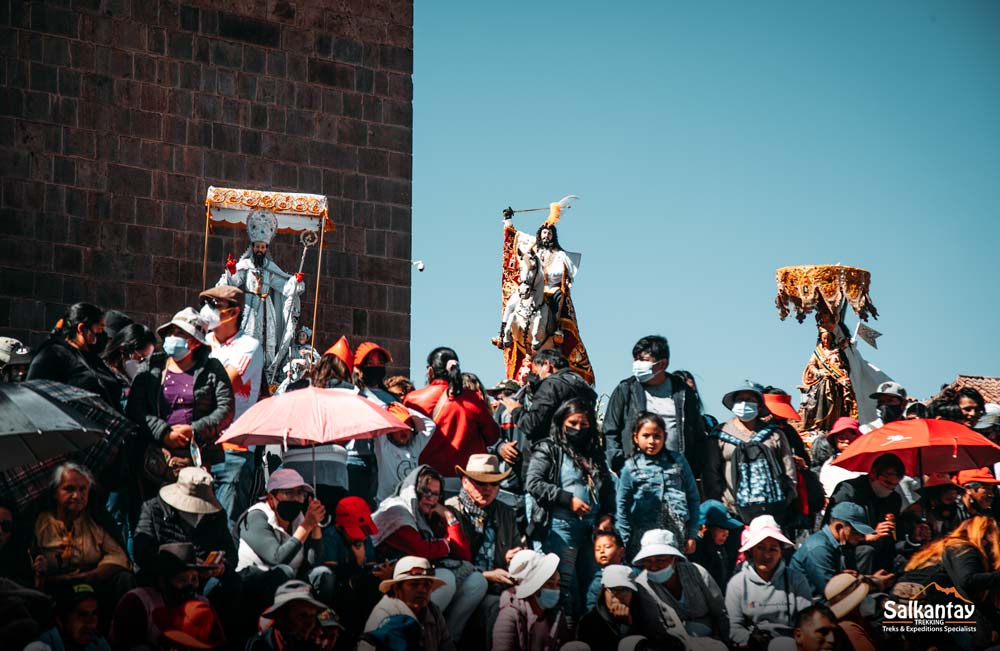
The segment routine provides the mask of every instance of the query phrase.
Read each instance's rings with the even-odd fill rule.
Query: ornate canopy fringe
[[[860,319],[867,321],[869,315],[877,319],[878,313],[869,295],[870,273],[864,269],[838,265],[804,265],[779,268],[776,272],[777,292],[775,303],[782,321],[794,310],[797,321],[802,323],[807,315],[816,310],[826,310],[835,315],[839,313],[845,298]]]

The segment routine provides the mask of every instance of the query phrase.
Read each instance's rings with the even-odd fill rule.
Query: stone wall
[[[68,0],[44,2],[0,1],[0,332],[37,347],[69,303],[84,301],[124,311],[147,325],[162,323],[184,305],[195,305],[201,287],[206,189],[210,185],[326,194],[336,231],[327,233],[318,315],[317,345],[326,346],[345,333],[354,345],[369,337],[388,347],[399,370],[409,368],[412,130],[413,0],[194,0],[182,3],[160,0]],[[217,279],[228,252],[238,257],[247,246],[245,231],[219,229],[208,240],[208,284]],[[278,235],[272,245],[275,260],[287,271],[297,269],[301,250],[294,235]],[[303,323],[312,321],[316,253],[311,251],[304,267],[307,289],[302,308]]]

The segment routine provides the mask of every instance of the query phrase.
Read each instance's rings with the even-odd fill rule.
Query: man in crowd
[[[23,381],[26,377],[31,358],[30,350],[18,340],[10,337],[0,337],[0,383],[14,383]]]
[[[834,613],[827,606],[817,603],[796,613],[793,625],[793,632],[796,651],[831,651],[837,648],[837,619]]]
[[[959,522],[977,515],[994,516],[992,509],[996,493],[996,487],[1000,482],[990,472],[987,467],[958,472],[955,482],[963,489],[963,493],[957,503],[957,511]]]
[[[25,647],[25,651],[111,651],[107,640],[98,634],[98,599],[93,587],[88,584],[65,584],[56,595],[55,626],[43,633],[38,640]]]
[[[667,338],[657,335],[650,335],[640,339],[632,348],[633,367],[631,376],[621,381],[611,394],[603,423],[607,460],[613,472],[620,472],[625,460],[632,452],[632,427],[640,413],[650,411],[660,415],[666,425],[666,449],[685,455],[696,477],[700,477],[706,449],[698,398],[683,379],[667,372],[670,354]]]
[[[861,425],[860,430],[863,434],[895,421],[903,419],[907,400],[907,390],[901,385],[892,381],[880,383],[876,390],[869,397],[877,403],[876,411],[878,418],[868,423]]]
[[[290,580],[279,587],[276,591],[273,604],[263,613],[262,618],[271,621],[271,625],[248,641],[247,651],[274,651],[316,649],[315,640],[321,632],[319,616],[327,610],[326,606],[316,598],[309,584],[298,580]],[[338,626],[336,617],[331,620]]]
[[[373,651],[377,648],[370,639],[378,639],[384,629],[395,626],[401,619],[412,618],[419,626],[421,647],[425,651],[455,651],[456,647],[450,635],[448,626],[440,610],[430,599],[431,593],[446,583],[435,576],[433,567],[427,559],[413,556],[405,556],[397,561],[392,579],[381,582],[380,589],[385,595],[368,618],[365,627],[365,638],[358,646],[358,651]]]

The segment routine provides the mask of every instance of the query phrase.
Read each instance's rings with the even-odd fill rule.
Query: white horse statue
[[[550,308],[544,294],[545,280],[541,267],[540,258],[534,250],[529,250],[521,257],[519,267],[519,284],[517,292],[511,294],[505,306],[500,341],[503,348],[510,348],[513,344],[514,338],[527,345],[529,338],[531,351],[539,351],[547,342],[551,346],[550,338],[555,329]]]

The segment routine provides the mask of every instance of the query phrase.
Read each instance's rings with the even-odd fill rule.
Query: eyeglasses
[[[441,494],[440,492],[435,492],[428,489],[423,489],[420,493],[421,497],[429,499],[432,498],[440,498]]]
[[[495,487],[499,487],[501,482],[483,482],[469,477],[470,481],[475,485],[480,488]]]

